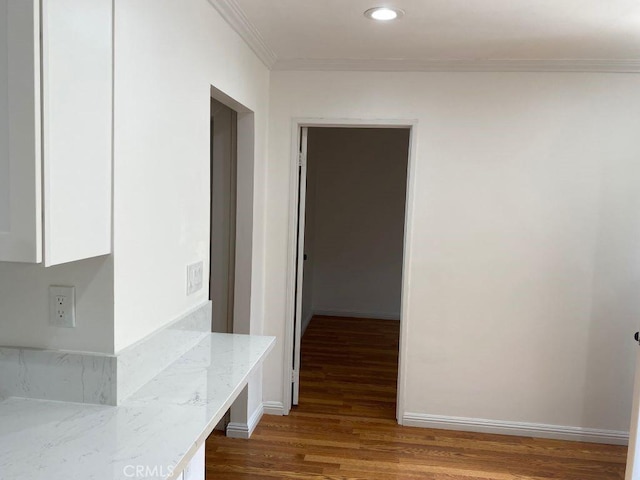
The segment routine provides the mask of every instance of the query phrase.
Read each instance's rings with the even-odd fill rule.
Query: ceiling
[[[640,72],[640,1],[635,0],[286,0],[209,0],[270,68],[284,70],[531,70],[610,71]],[[399,20],[385,23],[368,20],[362,13],[367,9],[379,5],[401,8],[407,13]]]

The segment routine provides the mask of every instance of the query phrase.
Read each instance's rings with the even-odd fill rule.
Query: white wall
[[[0,262],[0,345],[110,353],[113,353],[113,262],[111,257],[100,257],[48,268],[38,265]],[[61,328],[49,326],[48,295],[48,285],[70,285],[76,287],[76,328]]]
[[[208,266],[209,254],[209,98],[211,84],[255,112],[255,178],[263,179],[263,160],[266,141],[269,71],[206,1],[139,0],[135,2],[117,0],[115,8],[115,155],[114,242],[115,264],[115,350],[120,350],[164,325],[208,298],[208,285],[193,296],[186,296],[186,265],[201,260]],[[261,293],[263,278],[263,182],[257,181],[254,193],[254,247],[252,289]],[[251,312],[252,332],[261,332],[262,296],[258,294]]]
[[[283,338],[285,330],[285,299],[289,187],[292,117],[418,119],[417,142],[410,256],[405,317],[407,342],[403,366],[406,389],[405,412],[623,430],[629,429],[635,344],[629,339],[640,311],[640,166],[636,127],[640,122],[640,83],[635,75],[536,73],[453,73],[273,72],[271,82],[267,216],[267,270],[265,332]],[[282,340],[267,361],[265,372],[265,399],[282,402]]]
[[[269,71],[206,0],[175,1],[171,0],[115,0],[114,247],[115,351],[120,350],[160,328],[208,298],[208,274],[202,290],[191,296],[186,296],[186,266],[197,261],[209,264],[210,230],[210,98],[212,86],[245,107],[238,117],[238,137],[244,140],[238,146],[238,236],[241,240],[237,248],[235,313],[243,328],[239,333],[262,333],[264,269],[264,177],[268,105]],[[247,418],[258,408],[262,400],[261,375],[259,371],[248,389]]]
[[[305,275],[305,284],[312,277],[312,311],[323,314],[393,319],[400,319],[401,291],[409,129],[310,128],[308,142],[308,165],[312,167],[307,179],[311,192],[307,196],[307,211],[312,210],[311,229],[304,241],[312,240],[314,262],[310,266],[310,275]]]
[[[207,266],[209,255],[209,103],[211,84],[256,113],[243,121],[255,122],[255,177],[262,180],[264,173],[269,72],[240,38],[221,18],[212,6],[204,0],[192,0],[180,2],[151,0],[129,2],[116,0],[115,4],[114,255],[46,269],[38,265],[0,264],[0,344],[113,353],[151,333],[207,299],[208,283],[196,296],[186,297],[186,265],[201,259]],[[52,329],[48,327],[48,288],[50,284],[76,285],[77,291],[77,329]],[[252,199],[254,230],[250,240],[253,247],[251,289],[262,293],[264,278],[264,183],[256,180]],[[257,294],[251,300],[251,309],[245,308],[252,332],[260,332],[262,327],[262,294]]]

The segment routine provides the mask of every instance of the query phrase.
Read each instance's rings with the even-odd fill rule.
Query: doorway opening
[[[210,276],[210,299],[212,303],[212,331],[219,333],[233,333],[235,262],[237,171],[237,112],[218,101],[212,98],[211,103],[210,133],[211,143],[211,167]]]
[[[314,383],[325,382],[324,387],[334,389],[334,400],[340,409],[337,397],[359,395],[364,402],[375,402],[391,416],[398,418],[402,396],[401,370],[397,367],[402,355],[402,307],[405,303],[403,286],[406,274],[408,216],[412,133],[412,122],[384,122],[373,124],[301,124],[297,125],[295,174],[292,190],[294,194],[290,280],[291,320],[291,381],[284,413],[300,402],[328,401],[315,398],[322,388],[314,389]]]
[[[223,92],[212,86],[210,92],[210,171],[211,175],[210,236],[210,299],[213,305],[212,332],[251,334],[251,291],[253,267],[253,220],[255,136],[255,117],[254,112]]]

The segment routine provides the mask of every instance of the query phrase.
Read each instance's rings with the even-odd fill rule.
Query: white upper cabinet
[[[0,0],[0,261],[42,262],[49,266],[111,253],[112,71],[112,0]]]
[[[0,261],[11,261],[39,263],[42,259],[41,171],[40,86],[39,2],[20,0],[0,0]]]
[[[112,0],[42,0],[42,77],[43,133],[44,259],[47,266],[110,253],[111,244],[112,86]]]

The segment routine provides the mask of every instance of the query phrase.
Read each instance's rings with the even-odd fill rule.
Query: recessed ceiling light
[[[399,18],[404,15],[404,10],[388,7],[376,7],[367,10],[363,13],[366,17],[374,20],[384,21],[388,21],[393,20]]]

